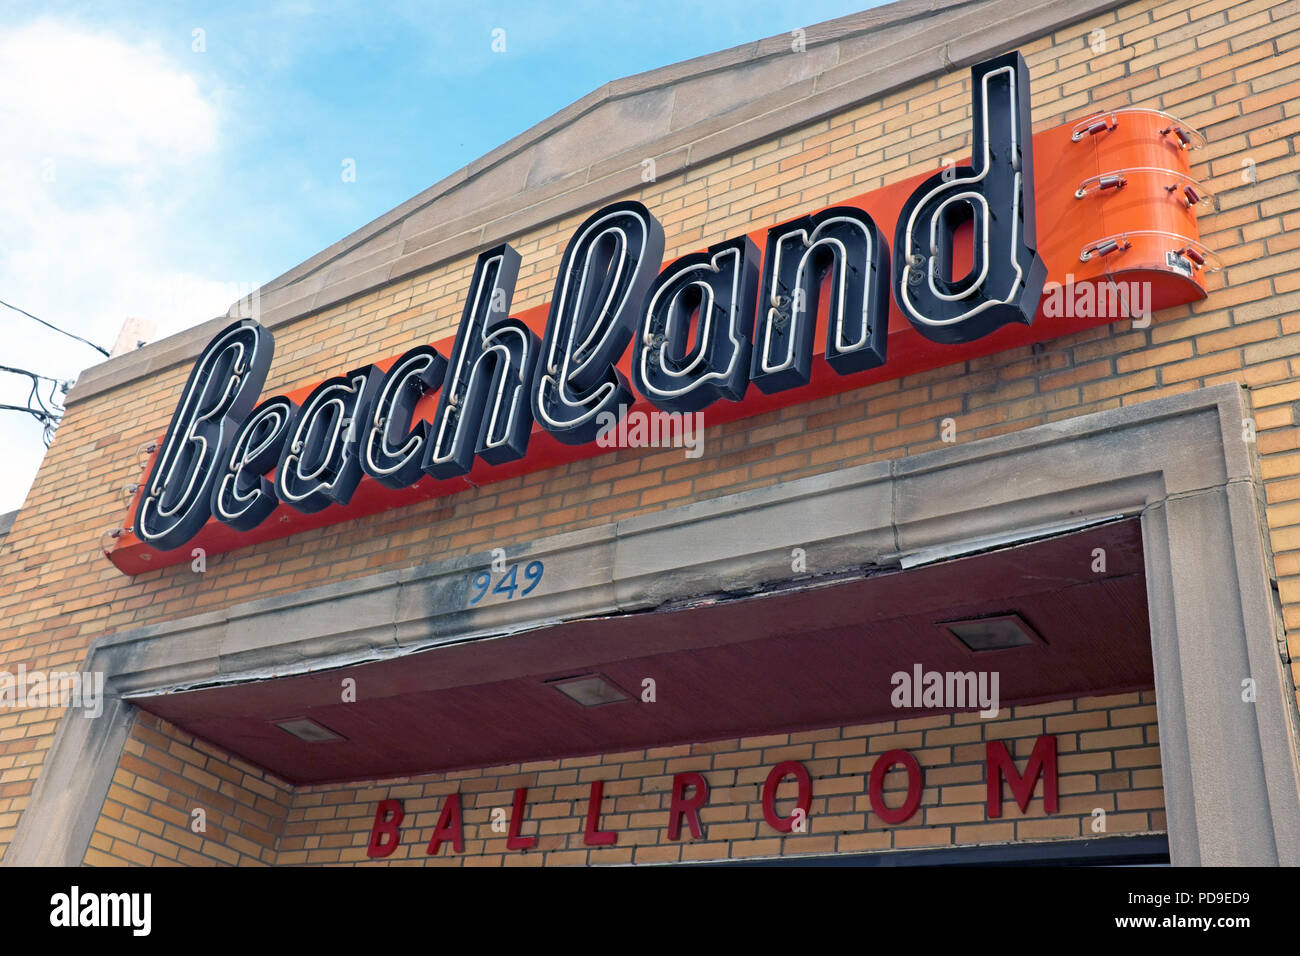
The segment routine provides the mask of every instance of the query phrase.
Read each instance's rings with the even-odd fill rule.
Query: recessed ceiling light
[[[1008,614],[967,620],[944,622],[940,625],[972,652],[994,651],[1026,646],[1042,642],[1042,638],[1017,614]]]
[[[313,720],[306,718],[288,720],[275,722],[276,726],[301,740],[314,743],[346,739]]]
[[[598,674],[591,674],[574,677],[568,677],[546,682],[570,698],[585,707],[590,707],[629,700],[629,696],[606,678]]]

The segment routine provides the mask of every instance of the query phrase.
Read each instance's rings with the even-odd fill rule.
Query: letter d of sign
[[[276,475],[275,491],[279,499],[302,513],[318,512],[332,504],[348,505],[362,475],[359,439],[367,434],[372,404],[385,375],[374,366],[368,365],[343,375],[328,379],[316,387],[302,404],[283,449]]]
[[[887,242],[868,213],[853,207],[836,207],[774,227],[768,233],[754,348],[751,378],[762,391],[769,394],[807,384],[810,379],[814,337],[823,283],[829,275],[825,358],[839,375],[877,367],[886,361],[889,303],[889,251]]]
[[[676,260],[659,275],[647,294],[645,313],[637,339],[632,367],[635,385],[656,407],[670,411],[692,412],[702,410],[718,399],[741,400],[748,386],[749,363],[758,277],[758,249],[746,235],[712,246],[707,252],[688,255]]]
[[[1046,277],[1046,266],[1036,253],[1032,143],[1028,69],[1018,51],[972,67],[973,121],[972,165],[935,174],[917,187],[900,211],[894,245],[893,289],[900,308],[917,331],[933,341],[950,344],[970,342],[1013,322],[1032,324]],[[973,264],[967,276],[954,277],[954,232],[967,221],[973,225]]]
[[[236,428],[256,402],[272,361],[273,335],[253,320],[243,319],[227,327],[213,338],[195,363],[141,497],[134,530],[142,542],[160,550],[176,549],[197,533],[211,515],[211,498],[221,469],[220,465]]]
[[[583,222],[570,241],[562,258],[532,389],[533,414],[538,422],[559,440],[568,444],[584,444],[595,440],[602,422],[601,413],[617,414],[618,407],[630,404],[632,396],[627,380],[616,366],[635,331],[647,291],[662,263],[664,235],[661,225],[640,202],[626,201],[606,206]]]
[[[476,264],[422,466],[434,478],[450,478],[470,472],[476,454],[491,465],[524,457],[533,422],[528,392],[540,343],[525,323],[508,315],[520,264],[520,255],[506,243],[480,254]]]

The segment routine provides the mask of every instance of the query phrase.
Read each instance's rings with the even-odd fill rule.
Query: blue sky
[[[389,3],[65,3],[7,3],[0,14],[0,298],[110,348],[127,315],[156,322],[158,338],[220,314],[228,304],[608,81],[877,6],[872,0],[752,0],[743,4],[686,2],[525,4],[521,2]],[[0,309],[0,363],[67,379],[100,360],[96,352]],[[8,459],[0,477],[0,512],[19,508],[44,452],[38,423],[17,413],[0,411],[0,443]],[[24,403],[27,389],[17,378],[0,374],[0,403]],[[355,163],[355,181],[344,181],[344,162]]]

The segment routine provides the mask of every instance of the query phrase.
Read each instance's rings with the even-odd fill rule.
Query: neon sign
[[[580,225],[566,245],[550,304],[509,315],[521,256],[506,242],[479,255],[454,341],[419,344],[404,353],[256,403],[271,365],[273,335],[252,320],[239,320],[215,336],[198,358],[110,558],[128,574],[188,559],[187,542],[217,552],[475,486],[604,451],[598,439],[629,409],[703,413],[711,425],[1111,321],[1124,313],[1062,317],[1042,307],[1065,279],[1078,288],[1114,287],[1119,276],[1151,285],[1148,307],[1162,308],[1204,297],[1205,250],[1196,239],[1195,203],[1154,176],[1132,177],[1107,223],[1125,231],[1098,240],[1078,203],[1110,202],[1118,190],[1089,189],[1107,163],[1166,171],[1187,182],[1186,132],[1155,111],[1126,110],[1124,115],[1031,135],[1028,70],[1017,52],[972,67],[973,161],[907,180],[795,220],[739,236],[663,265],[664,230],[643,203],[627,199],[602,208]],[[1040,247],[1035,217],[1044,209],[1054,226]],[[1044,148],[1049,160],[1035,165],[1034,150]]]

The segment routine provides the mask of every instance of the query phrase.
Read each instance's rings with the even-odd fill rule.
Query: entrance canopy
[[[912,716],[927,710],[893,703],[922,699],[895,692],[919,673],[996,672],[1000,706],[1150,688],[1153,678],[1139,521],[1128,519],[1045,540],[927,566],[832,583],[813,581],[783,592],[572,622],[325,672],[138,698],[135,704],[296,784],[386,777]],[[946,622],[1015,615],[1030,634],[1030,643],[1001,650],[971,650],[942,625]],[[585,706],[558,689],[581,677],[594,677],[625,699]],[[279,725],[306,718],[337,736],[315,742],[300,739]]]

